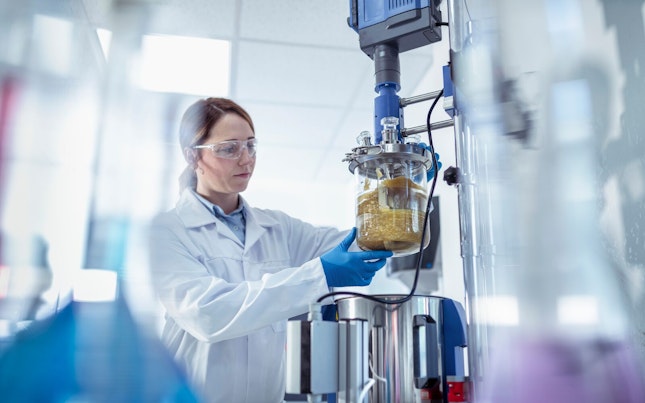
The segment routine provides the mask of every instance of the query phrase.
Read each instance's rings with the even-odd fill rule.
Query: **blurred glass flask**
[[[117,278],[115,273],[102,270],[82,270],[84,281],[76,283],[74,289],[75,300],[51,318],[35,324],[16,335],[13,343],[0,357],[0,394],[2,401],[11,402],[182,402],[190,403],[198,401],[183,375],[158,339],[139,328],[124,299],[118,296]],[[81,296],[96,295],[97,289],[102,297],[99,302],[93,296],[93,301],[77,299]]]
[[[553,82],[550,87],[544,132],[538,153],[539,166],[533,169],[532,199],[535,204],[526,209],[526,239],[519,268],[503,274],[507,290],[513,290],[518,312],[516,325],[497,330],[491,345],[491,367],[485,384],[484,403],[535,403],[539,402],[562,403],[580,402],[591,403],[641,403],[645,395],[645,379],[630,318],[631,314],[603,243],[600,216],[601,187],[597,178],[601,142],[593,124],[595,97],[599,96],[603,83],[588,79],[591,66],[580,66],[572,75]]]

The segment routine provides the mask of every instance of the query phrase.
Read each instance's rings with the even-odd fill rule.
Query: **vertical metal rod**
[[[455,139],[455,156],[460,175],[458,190],[458,203],[460,224],[461,254],[463,262],[464,283],[468,321],[468,338],[467,342],[468,362],[468,374],[471,381],[472,395],[476,400],[480,380],[487,361],[487,355],[486,326],[482,324],[477,302],[482,292],[486,287],[486,280],[482,274],[483,267],[482,262],[480,239],[478,228],[482,221],[478,209],[482,202],[478,198],[479,192],[476,175],[475,140],[470,130],[465,116],[461,116],[459,105],[455,105],[454,127]],[[448,12],[450,47],[453,71],[460,71],[460,59],[452,60],[453,56],[461,53],[467,41],[468,35],[465,29],[465,18],[464,0],[448,0],[447,4]],[[456,83],[460,77],[453,77]]]

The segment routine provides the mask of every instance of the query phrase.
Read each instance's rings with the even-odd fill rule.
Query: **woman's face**
[[[244,148],[240,157],[236,159],[228,159],[216,157],[210,149],[200,149],[201,156],[197,162],[197,192],[226,210],[226,202],[235,201],[234,209],[237,205],[237,195],[246,189],[253,172],[256,160],[254,156],[249,155],[248,150]],[[254,138],[255,134],[246,120],[234,113],[227,113],[212,127],[208,137],[202,144],[212,144],[228,140],[246,140]]]

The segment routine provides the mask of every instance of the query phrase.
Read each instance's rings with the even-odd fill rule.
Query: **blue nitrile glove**
[[[348,250],[355,238],[356,234],[356,228],[353,228],[344,240],[335,248],[320,257],[328,286],[333,287],[358,286],[364,286],[369,285],[375,273],[385,265],[387,258],[394,254],[390,251],[372,251],[350,252]]]
[[[427,180],[428,182],[432,180],[435,174],[434,169],[434,163],[433,165],[427,172]],[[440,170],[442,166],[442,164],[440,160],[440,155],[437,153],[435,153],[435,157],[437,161],[437,166],[438,170]],[[419,145],[418,146],[422,147],[431,152],[433,151],[428,145],[422,142],[417,144]]]

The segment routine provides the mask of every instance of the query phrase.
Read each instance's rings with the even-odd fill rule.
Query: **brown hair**
[[[189,186],[195,188],[197,181],[196,175],[194,171],[199,157],[197,153],[187,155],[186,149],[191,149],[193,146],[202,144],[208,137],[213,126],[215,126],[220,119],[227,114],[232,113],[236,114],[248,122],[254,132],[254,126],[251,117],[240,105],[229,99],[213,97],[199,100],[192,104],[185,112],[180,123],[179,134],[179,140],[182,151],[189,165],[184,170],[179,179],[180,191]],[[194,159],[189,155],[195,155]]]

